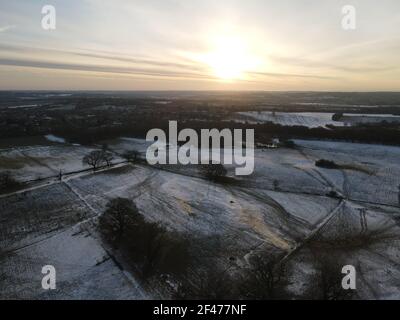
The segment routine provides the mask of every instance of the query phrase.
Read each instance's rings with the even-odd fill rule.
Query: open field
[[[87,298],[140,299],[148,297],[167,297],[165,292],[156,289],[142,288],[134,278],[115,261],[112,253],[102,242],[96,230],[97,219],[104,211],[109,200],[118,197],[128,198],[134,201],[147,221],[159,222],[168,229],[190,238],[195,245],[197,258],[234,270],[245,268],[251,255],[262,251],[286,261],[291,267],[295,281],[289,289],[299,296],[302,286],[313,276],[315,260],[313,253],[316,247],[337,256],[347,263],[361,266],[358,295],[365,298],[387,298],[400,297],[397,265],[400,261],[399,230],[400,212],[398,197],[400,148],[341,143],[296,140],[296,149],[277,148],[256,151],[255,171],[252,176],[237,177],[234,184],[217,184],[204,179],[196,166],[176,166],[152,167],[142,164],[124,164],[94,173],[87,171],[64,177],[63,181],[54,180],[25,191],[1,197],[0,257],[2,298]],[[78,146],[61,145],[56,146],[21,148],[1,151],[0,158],[18,167],[18,179],[31,181],[39,172],[42,177],[55,175],[60,167],[65,173],[82,169],[81,157],[91,149]],[[59,289],[44,295],[40,288],[40,265],[55,264],[61,280],[58,285]],[[118,153],[131,149],[145,150],[146,143],[139,139],[117,139],[108,142],[111,149]],[[315,160],[320,158],[333,159],[346,169],[323,169],[315,166]],[[228,175],[233,176],[233,168],[229,168]],[[8,164],[7,170],[17,170]],[[335,198],[328,194],[335,190]],[[376,272],[382,276],[377,281]]]
[[[304,126],[310,128],[325,127],[328,125],[338,126],[342,126],[345,124],[340,121],[333,121],[332,119],[333,113],[309,112],[292,113],[282,112],[267,112],[269,111],[257,112],[250,111],[248,112],[240,112],[237,114],[251,121],[255,121],[260,123],[265,122],[270,122],[283,125],[290,126]]]
[[[237,114],[240,120],[254,123],[273,122],[271,123],[287,126],[303,126],[309,128],[316,128],[321,127],[325,128],[328,126],[336,126],[336,127],[357,125],[364,124],[377,124],[381,123],[400,124],[400,116],[387,114],[360,114],[346,113],[341,115],[335,120],[332,119],[335,113],[323,112],[282,112],[260,111],[249,111],[245,112],[238,112]]]

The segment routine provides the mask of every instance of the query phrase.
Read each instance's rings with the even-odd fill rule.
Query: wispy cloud
[[[34,53],[43,56],[59,57],[62,61],[64,55],[68,55],[75,60],[79,58],[88,58],[87,60],[92,61],[95,59],[108,61],[110,63],[116,63],[121,62],[127,65],[138,65],[152,67],[174,68],[189,71],[202,72],[206,72],[206,69],[202,66],[193,61],[187,59],[182,62],[175,62],[167,60],[156,59],[149,56],[139,56],[141,57],[132,56],[128,57],[124,55],[112,54],[98,51],[78,50],[73,51],[71,50],[63,50],[44,48],[31,47],[16,45],[12,45],[0,44],[0,53],[3,53],[9,56],[14,56],[15,53],[22,54],[26,56],[30,56]]]
[[[0,33],[5,32],[12,29],[16,28],[16,26],[14,25],[8,25],[0,27]]]
[[[323,80],[328,79],[337,79],[337,77],[331,76],[318,75],[310,74],[302,74],[282,73],[262,72],[251,72],[250,74],[252,75],[269,77],[284,78],[311,78]]]
[[[0,44],[0,52],[6,53],[6,57],[0,58],[0,65],[49,69],[54,69],[75,71],[108,73],[143,76],[158,77],[184,78],[202,80],[216,80],[214,77],[210,76],[209,71],[206,67],[187,60],[183,63],[166,61],[161,60],[157,61],[148,57],[129,57],[104,53],[72,51],[65,51],[54,49],[49,49],[20,46],[4,45]],[[332,76],[313,74],[302,74],[270,72],[246,72],[253,80],[247,78],[246,82],[256,81],[257,82],[266,77],[271,78],[310,78],[324,80],[337,78]],[[51,62],[42,58],[37,60],[30,58],[33,53],[43,56],[52,56]],[[70,62],[65,64],[62,55],[68,55],[75,58],[68,60]],[[18,59],[12,58],[17,53],[26,56]],[[88,58],[91,63],[84,63],[80,58]],[[96,59],[100,59],[99,64],[92,64]],[[59,63],[53,60],[59,55]],[[103,60],[108,61],[105,65]],[[120,62],[125,63],[121,66]]]
[[[400,75],[399,58],[400,38],[398,33],[400,0],[385,0],[384,7],[374,0],[352,0],[357,9],[357,29],[350,32],[341,29],[341,1],[298,0],[289,2],[269,0],[234,1],[230,0],[195,0],[191,1],[177,0],[132,1],[116,0],[111,3],[99,0],[83,0],[57,1],[57,30],[47,31],[42,29],[40,23],[41,1],[20,0],[16,1],[7,1],[0,11],[0,80],[0,90],[2,84],[16,83],[20,87],[38,86],[37,74],[43,79],[40,85],[44,88],[52,88],[58,80],[59,88],[65,83],[85,87],[104,86],[130,88],[180,88],[217,88],[220,83],[232,89],[357,90],[391,90],[400,88]],[[216,78],[218,68],[241,56],[240,48],[230,56],[229,51],[215,66],[200,58],[220,51],[222,41],[215,40],[232,37],[242,40],[244,55],[259,61],[253,69],[243,69],[241,80],[223,82]],[[247,61],[238,61],[232,66],[248,65]],[[51,70],[64,70],[69,72],[51,72]]]
[[[26,67],[46,69],[77,71],[90,72],[119,74],[132,75],[175,78],[185,78],[203,80],[213,80],[213,78],[205,74],[190,72],[184,72],[172,71],[164,69],[148,69],[144,68],[122,67],[98,65],[90,65],[74,63],[65,63],[24,59],[16,59],[0,58],[0,65],[22,67]]]
[[[193,62],[187,61],[180,63],[179,61],[157,60],[153,58],[144,56],[136,57],[135,56],[129,57],[121,55],[104,53],[90,52],[83,50],[72,51],[14,45],[0,44],[0,65],[49,69],[53,69],[88,72],[94,72],[135,75],[159,77],[166,77],[198,79],[205,79],[212,80],[205,67],[197,65]]]
[[[371,59],[367,60],[364,55],[364,61],[355,59],[351,59],[351,63],[347,62],[346,64],[340,63],[343,59],[327,59],[329,58],[321,59],[317,59],[297,57],[290,57],[278,56],[269,56],[269,60],[270,59],[276,63],[286,66],[292,66],[304,68],[309,69],[315,69],[321,71],[329,69],[329,70],[342,71],[349,73],[359,74],[362,73],[372,73],[390,71],[394,71],[398,69],[397,65],[392,63],[389,61],[372,61]]]

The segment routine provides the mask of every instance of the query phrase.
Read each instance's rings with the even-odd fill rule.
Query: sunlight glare
[[[250,53],[247,43],[238,37],[219,37],[214,42],[213,49],[204,57],[204,61],[212,70],[214,75],[222,80],[230,81],[238,79],[243,79],[245,72],[253,70],[258,66],[258,59]]]

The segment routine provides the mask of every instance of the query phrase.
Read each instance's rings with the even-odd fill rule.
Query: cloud
[[[159,60],[145,56],[137,57],[129,57],[116,54],[112,54],[98,51],[90,52],[86,50],[80,51],[58,50],[56,49],[40,48],[0,44],[0,53],[2,51],[7,52],[10,57],[14,53],[24,54],[27,57],[32,55],[32,53],[39,54],[42,56],[48,56],[55,57],[58,55],[60,60],[65,59],[65,55],[68,55],[75,59],[80,57],[92,59],[96,59],[107,60],[111,63],[116,63],[121,62],[136,65],[151,67],[180,69],[184,71],[195,72],[206,72],[206,68],[197,64],[197,65],[192,61],[188,61],[184,63]]]
[[[363,57],[365,61],[363,63],[362,59],[358,59],[361,61],[355,61],[355,59],[351,59],[352,63],[342,64],[338,63],[337,59],[333,61],[325,59],[324,61],[297,57],[286,57],[280,56],[274,55],[276,56],[269,56],[269,59],[275,62],[279,63],[283,65],[307,68],[312,68],[321,70],[328,69],[345,72],[357,74],[362,73],[372,73],[389,71],[393,71],[399,68],[387,61],[386,65],[382,65],[381,61],[377,62],[372,60],[366,60],[365,56]]]
[[[67,51],[55,49],[41,48],[0,44],[0,50],[7,54],[0,59],[0,65],[19,67],[74,71],[81,72],[87,72],[149,77],[218,81],[218,79],[211,75],[207,67],[190,60],[185,60],[185,63],[168,61],[156,60],[153,58],[144,56],[138,57],[130,57],[98,51],[89,52],[84,50]],[[245,73],[251,78],[244,80],[237,80],[238,82],[257,83],[261,83],[265,82],[266,78],[307,79],[317,79],[322,80],[337,79],[336,77],[316,74],[286,73],[254,71]],[[20,58],[14,58],[15,54],[19,54]],[[49,60],[43,57],[53,57]],[[81,59],[88,58],[87,62]],[[66,56],[69,57],[66,64]],[[101,61],[105,59],[108,63]],[[93,63],[96,59],[98,63]],[[59,58],[54,60],[55,56]]]
[[[133,75],[145,76],[162,77],[191,79],[206,80],[216,80],[208,76],[200,73],[190,72],[182,72],[159,69],[136,68],[130,67],[105,66],[99,65],[88,65],[73,63],[64,63],[23,59],[16,59],[0,58],[0,65],[20,67],[26,67],[46,69],[77,71],[87,72],[108,73],[116,74]]]
[[[12,29],[16,28],[16,26],[14,25],[5,25],[7,26],[0,27],[0,33],[5,32]]]
[[[324,79],[337,79],[337,77],[329,76],[316,75],[308,74],[300,74],[282,73],[262,72],[251,72],[250,74],[252,75],[269,77],[286,78],[305,78]]]
[[[195,71],[199,71],[204,70],[198,66],[186,64],[169,62],[159,61],[155,61],[150,59],[144,58],[130,58],[113,55],[96,54],[90,53],[80,53],[76,52],[72,54],[84,57],[96,58],[109,60],[113,61],[126,62],[136,64],[150,65],[154,66],[163,67],[172,67],[185,69]]]
[[[210,75],[206,67],[189,61],[184,63],[165,61],[157,61],[148,57],[127,57],[114,54],[99,52],[64,51],[60,50],[8,45],[0,44],[0,50],[10,53],[23,53],[27,58],[0,58],[0,65],[6,65],[10,66],[77,71],[109,73],[125,75],[150,76],[155,77],[192,79],[217,81],[218,79]],[[116,62],[121,62],[128,63],[123,66],[106,65],[99,62],[97,65],[82,63],[77,63],[72,60],[68,63],[31,59],[32,53],[36,53],[42,56],[50,56],[54,57],[59,54],[59,61],[67,54],[76,58],[81,57],[95,59],[107,60],[112,64]],[[243,82],[260,82],[261,79],[266,77],[273,78],[310,78],[323,80],[336,78],[330,76],[309,74],[279,73],[261,72],[247,72],[246,74],[254,78],[252,79],[243,80]]]

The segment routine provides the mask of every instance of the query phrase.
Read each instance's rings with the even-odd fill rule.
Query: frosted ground
[[[362,124],[380,123],[384,121],[391,123],[400,123],[400,116],[384,114],[362,114],[346,113],[337,121],[332,120],[334,113],[314,112],[281,112],[259,111],[249,111],[247,112],[237,112],[238,118],[232,119],[234,120],[247,121],[251,123],[259,123],[270,122],[286,126],[302,126],[310,128],[333,126],[348,126]]]
[[[237,114],[243,117],[257,123],[268,122],[289,126],[304,126],[309,128],[324,127],[328,125],[343,126],[343,122],[337,121],[332,120],[333,113],[309,112],[290,113],[284,112],[272,112],[264,111],[260,112],[252,111],[247,112],[238,112]]]
[[[316,248],[323,250],[344,263],[352,264],[361,270],[357,283],[359,295],[364,298],[400,298],[400,242],[398,188],[400,181],[400,148],[370,145],[297,140],[297,149],[280,148],[276,149],[256,150],[255,171],[252,176],[236,178],[235,183],[224,185],[212,183],[203,179],[196,166],[165,166],[161,168],[123,163],[113,168],[94,173],[90,171],[78,172],[67,176],[60,182],[55,177],[30,183],[27,190],[0,196],[0,298],[37,298],[78,299],[93,298],[128,299],[167,298],[156,289],[143,288],[100,240],[95,228],[98,216],[102,214],[108,201],[116,197],[126,197],[134,201],[146,219],[160,222],[168,228],[189,236],[198,241],[199,255],[213,246],[215,263],[235,269],[246,268],[249,257],[256,252],[264,252],[285,259],[293,271],[292,292],[300,296],[315,271],[312,252]],[[80,159],[93,148],[61,144],[53,146],[8,149],[0,152],[1,169],[15,172],[18,178],[25,181],[57,175],[60,169],[65,173],[85,169]],[[108,142],[110,148],[119,154],[131,149],[145,152],[148,143],[139,139],[122,138]],[[54,264],[59,280],[57,290],[45,293],[41,288],[41,265]],[[344,166],[339,170],[318,168],[313,163],[320,158],[332,160]],[[229,167],[229,175],[233,177],[233,168]],[[334,190],[337,196],[327,196]]]

